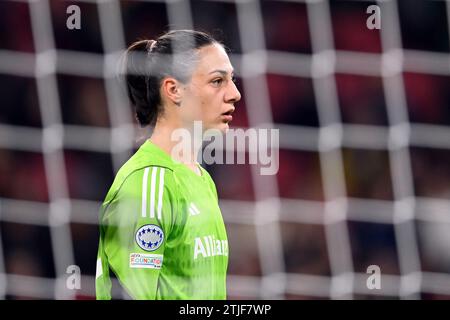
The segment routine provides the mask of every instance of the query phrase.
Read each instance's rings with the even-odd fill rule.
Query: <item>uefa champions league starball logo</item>
[[[154,251],[160,247],[164,240],[164,233],[162,229],[155,225],[149,224],[141,227],[136,231],[135,239],[140,248],[146,251]]]

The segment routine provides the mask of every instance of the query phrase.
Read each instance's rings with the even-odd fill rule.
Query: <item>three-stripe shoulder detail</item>
[[[159,220],[162,216],[163,195],[164,191],[164,181],[166,168],[162,167],[156,167],[145,167],[142,180],[142,203],[141,214],[144,218],[148,216],[151,218],[155,218],[155,214]]]

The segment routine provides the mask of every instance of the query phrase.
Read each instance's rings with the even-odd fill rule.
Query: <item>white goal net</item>
[[[217,185],[230,245],[228,296],[233,299],[369,299],[374,298],[419,299],[450,298],[450,51],[450,1],[438,0],[330,1],[322,0],[294,1],[236,0],[210,1],[26,0],[0,3],[0,86],[1,97],[0,112],[0,299],[94,299],[95,266],[98,240],[98,211],[113,176],[149,132],[137,128],[129,103],[116,80],[117,63],[125,48],[140,37],[155,37],[168,29],[201,29],[212,33],[220,30],[239,80],[242,100],[237,106],[235,124],[239,127],[276,128],[280,130],[279,173],[263,177],[255,165],[215,165],[208,167]],[[69,30],[66,26],[69,5],[78,5],[81,15],[81,30]],[[366,25],[371,4],[380,8],[381,29],[369,30]],[[80,288],[68,288],[67,281],[73,270],[68,267],[77,266],[81,272]],[[379,267],[382,279],[378,288],[370,287],[371,266]],[[112,295],[118,299],[127,297],[117,287]]]

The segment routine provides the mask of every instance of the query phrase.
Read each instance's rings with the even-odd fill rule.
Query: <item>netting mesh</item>
[[[239,165],[214,165],[209,167],[221,196],[220,203],[229,234],[230,258],[228,293],[230,298],[296,299],[311,298],[351,299],[376,297],[416,299],[450,297],[450,178],[450,121],[448,79],[450,75],[449,33],[450,1],[377,1],[123,1],[36,1],[3,1],[0,60],[3,105],[0,112],[0,298],[82,299],[95,297],[94,289],[98,210],[114,175],[149,132],[137,128],[127,100],[116,80],[117,62],[127,45],[138,37],[156,36],[167,28],[202,28],[208,31],[222,30],[225,43],[234,50],[230,57],[240,81],[239,87],[243,97],[235,122],[238,127],[280,128],[280,172],[275,176],[261,176],[257,166]],[[81,31],[69,31],[64,28],[67,15],[65,10],[70,3],[80,5],[82,15]],[[368,16],[365,10],[371,3],[381,7],[382,30],[368,30],[364,24]],[[366,286],[368,265],[379,265],[382,273],[381,290],[371,290]],[[69,290],[66,286],[69,265],[79,265],[81,269],[81,290]],[[112,296],[123,299],[124,293],[116,288]]]

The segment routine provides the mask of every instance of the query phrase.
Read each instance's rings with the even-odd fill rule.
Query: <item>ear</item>
[[[165,96],[167,100],[178,106],[180,106],[181,102],[181,96],[182,88],[181,89],[182,84],[179,81],[172,77],[167,77],[163,79],[161,87],[162,92],[163,96]]]

